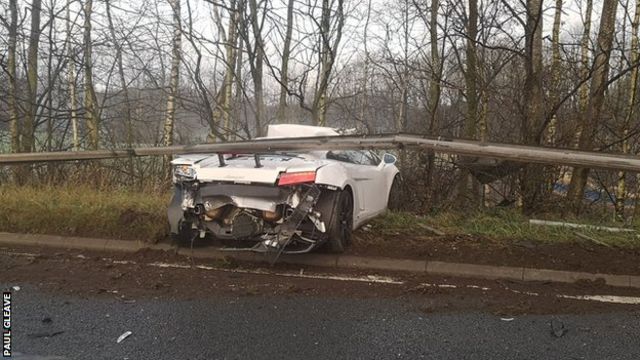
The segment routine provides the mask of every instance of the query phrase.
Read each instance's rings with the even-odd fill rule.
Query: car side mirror
[[[383,163],[388,165],[392,165],[396,163],[397,159],[397,157],[389,153],[385,153],[383,156]]]

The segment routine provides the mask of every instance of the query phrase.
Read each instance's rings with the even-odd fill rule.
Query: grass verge
[[[485,238],[489,241],[505,243],[526,241],[547,244],[585,242],[591,242],[597,245],[625,248],[640,248],[640,240],[635,233],[623,232],[617,233],[588,228],[575,229],[566,227],[533,225],[529,223],[529,219],[514,209],[488,209],[471,213],[444,212],[426,217],[404,212],[389,212],[385,216],[375,219],[371,224],[371,232],[386,235],[412,235],[423,236],[434,235],[430,228],[439,230],[448,235],[471,235]],[[595,222],[582,219],[560,219],[546,215],[547,220],[570,222],[598,226],[607,226],[620,227],[608,222]]]
[[[52,187],[36,187],[0,186],[0,232],[35,233],[61,235],[136,240],[155,242],[168,237],[168,226],[166,218],[166,210],[171,194],[135,192],[128,190],[96,190],[86,186]]]
[[[155,242],[168,238],[168,227],[166,211],[170,197],[170,193],[137,192],[126,189],[96,190],[86,186],[51,187],[13,186],[0,186],[0,232],[34,233],[136,240]],[[586,242],[599,245],[623,248],[640,248],[640,240],[635,233],[613,233],[591,229],[574,229],[562,227],[529,225],[528,218],[513,209],[489,209],[470,213],[444,212],[429,216],[419,216],[404,212],[390,212],[374,220],[360,232],[375,235],[385,242],[399,235],[413,239],[413,245],[418,246],[421,238],[432,237],[434,228],[448,235],[444,239],[452,236],[467,235],[482,238],[484,242],[507,245],[522,241],[546,244]],[[571,222],[609,226],[616,224],[598,223],[582,219],[566,219]],[[368,242],[375,242],[374,236],[366,236]],[[546,219],[563,221],[548,215]]]

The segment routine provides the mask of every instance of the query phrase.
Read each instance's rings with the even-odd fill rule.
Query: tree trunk
[[[50,152],[52,151],[53,129],[53,96],[55,85],[55,81],[53,78],[54,65],[53,64],[54,51],[50,50],[48,53],[47,64],[47,71],[48,93],[46,105],[47,116],[46,127],[46,142],[45,147],[46,151]],[[48,35],[49,44],[48,45],[49,49],[54,49],[56,42],[56,32],[54,32],[56,20],[55,9],[54,7],[50,7],[48,16],[50,20]],[[50,164],[48,167],[48,176],[51,177],[53,172],[54,165]]]
[[[41,0],[34,0],[32,4],[31,13],[31,26],[29,40],[29,44],[27,52],[27,95],[26,114],[22,128],[22,137],[20,141],[21,148],[23,152],[33,152],[35,143],[34,139],[37,111],[38,63],[38,49],[40,34],[40,26]]]
[[[179,85],[179,74],[181,58],[181,35],[182,31],[181,26],[180,0],[170,0],[170,4],[173,12],[173,23],[172,56],[170,74],[169,94],[168,94],[166,106],[166,115],[163,130],[163,138],[162,142],[164,146],[169,146],[173,145],[176,101]]]
[[[438,22],[439,0],[432,0],[431,4],[429,30],[430,35],[431,65],[431,69],[433,69],[433,73],[429,82],[429,119],[428,134],[434,136],[438,126],[438,119],[437,114],[440,102],[441,90],[440,84],[442,73],[438,44]],[[433,187],[434,182],[435,152],[429,152],[427,156],[427,164],[425,178],[427,187],[425,192],[426,196],[422,211],[426,214],[433,205],[434,193],[436,191]]]
[[[469,9],[467,27],[467,37],[465,50],[466,58],[466,68],[464,73],[466,92],[466,113],[463,132],[463,137],[469,139],[475,139],[477,132],[478,106],[478,83],[477,52],[476,43],[478,36],[478,0],[469,0]],[[462,174],[458,187],[457,204],[464,207],[475,206],[479,201],[478,193],[474,189],[478,187],[472,175],[465,168],[460,169]],[[464,160],[461,156],[459,159]]]
[[[88,133],[88,148],[91,150],[98,150],[100,138],[99,135],[99,125],[100,123],[96,97],[92,74],[92,43],[91,30],[92,32],[91,18],[93,9],[92,6],[92,0],[86,0],[84,8],[84,77],[84,81],[85,87],[84,92],[84,101],[85,115]]]
[[[631,35],[630,63],[633,67],[631,71],[629,79],[626,115],[623,123],[621,132],[622,138],[621,150],[623,154],[629,154],[631,149],[631,144],[627,138],[629,135],[631,122],[634,114],[634,109],[636,105],[637,95],[638,69],[636,65],[640,59],[640,52],[639,47],[640,43],[638,33],[640,22],[640,0],[636,0],[635,12],[632,24]],[[624,221],[625,217],[626,185],[626,172],[621,170],[618,174],[618,181],[616,189],[616,195],[615,208],[616,218],[621,221]]]
[[[542,10],[542,0],[527,0],[527,19],[525,31],[525,69],[526,75],[524,87],[525,111],[521,128],[521,138],[523,143],[527,145],[538,145],[541,140],[538,135],[544,123],[545,116],[543,86],[543,69],[542,36],[543,23]],[[520,191],[522,199],[522,208],[524,212],[531,212],[538,204],[544,183],[543,168],[539,165],[530,164],[525,167],[521,173],[520,184]]]
[[[563,6],[563,0],[556,0],[555,5],[555,12],[552,33],[552,57],[551,70],[552,84],[551,95],[552,99],[551,103],[555,104],[560,95],[559,85],[561,81],[561,77],[560,60],[561,62],[559,36],[560,32],[562,8]],[[557,118],[555,113],[549,123],[546,135],[545,143],[552,146],[555,144],[557,129]]]
[[[76,90],[75,67],[75,58],[73,50],[71,38],[72,36],[72,25],[70,15],[70,9],[72,0],[67,0],[66,9],[66,47],[67,57],[69,58],[68,65],[68,75],[69,97],[69,105],[70,121],[72,129],[72,142],[74,151],[79,151],[79,140],[77,120],[77,97]]]
[[[289,0],[287,10],[287,19],[286,30],[283,47],[282,60],[281,64],[280,93],[277,115],[277,119],[279,123],[284,123],[288,122],[286,115],[288,90],[288,84],[289,80],[288,73],[289,61],[293,27],[293,20],[294,0]]]
[[[319,79],[317,83],[316,90],[312,107],[312,115],[314,125],[322,126],[326,125],[327,97],[327,91],[331,74],[336,56],[336,52],[340,43],[344,21],[344,11],[343,4],[344,0],[338,0],[338,5],[336,14],[337,22],[334,42],[330,43],[331,31],[331,2],[328,0],[322,0],[322,12],[320,24],[320,54]]]
[[[133,148],[133,130],[130,99],[128,86],[125,75],[122,54],[122,47],[118,40],[113,22],[110,4],[110,0],[105,1],[106,7],[106,12],[108,23],[108,25],[113,45],[115,49],[115,56],[118,74],[121,86],[124,103],[124,121],[126,133],[126,143],[129,148]]]
[[[258,14],[258,6],[256,0],[249,0],[249,4],[251,16],[251,24],[255,42],[255,47],[253,53],[253,65],[251,71],[253,80],[255,101],[256,105],[255,110],[255,114],[256,136],[263,136],[264,131],[263,126],[265,111],[263,87],[263,73],[264,51],[264,46],[261,32],[262,28],[260,24],[260,20]]]
[[[583,34],[581,40],[581,80],[586,80],[590,75],[590,71],[591,67],[590,62],[590,48],[589,50],[590,43],[591,23],[593,4],[593,0],[586,0],[586,8]],[[585,114],[587,110],[587,106],[589,99],[589,87],[586,81],[580,86],[579,93],[579,109],[581,114]],[[583,129],[583,122],[578,121],[575,134],[575,147],[579,147],[579,142]]]
[[[244,51],[243,53],[244,39],[239,36],[237,51],[235,69],[235,82],[236,86],[235,91],[235,99],[233,103],[233,108],[234,116],[236,120],[233,124],[233,135],[232,140],[237,141],[240,128],[240,121],[242,112],[244,108],[242,101],[243,97],[243,71],[242,71],[244,64],[243,60]],[[239,0],[238,9],[239,14],[245,13],[244,12],[245,5],[243,0]]]
[[[110,0],[105,1],[108,25],[113,45],[115,49],[115,55],[118,72],[124,103],[124,121],[126,136],[126,143],[128,148],[133,148],[133,129],[131,105],[128,86],[125,75],[122,54],[122,47],[118,40],[113,22],[111,11]],[[134,163],[132,157],[128,159],[127,166],[129,176],[133,181],[134,173]]]
[[[237,35],[238,22],[240,21],[240,13],[237,8],[235,0],[231,0],[228,8],[230,18],[227,30],[225,30],[216,5],[214,3],[214,16],[221,39],[221,42],[225,44],[225,73],[222,85],[216,96],[215,101],[216,102],[213,121],[211,128],[210,140],[215,141],[219,132],[216,128],[220,123],[224,133],[224,139],[228,139],[232,131],[231,126],[231,106],[233,91],[233,84],[236,58]],[[198,66],[202,57],[195,43],[190,39],[198,54]]]
[[[589,99],[586,111],[582,118],[582,131],[579,143],[579,148],[583,150],[592,150],[595,137],[598,127],[600,115],[604,101],[604,95],[606,90],[609,70],[609,61],[612,49],[615,26],[615,19],[618,2],[615,0],[604,0],[594,62],[594,70],[590,85]],[[589,168],[573,168],[571,181],[568,194],[568,198],[572,201],[576,211],[580,210],[585,187],[589,173]]]
[[[235,65],[237,38],[237,23],[239,20],[239,13],[236,8],[236,1],[232,0],[230,6],[232,13],[228,30],[228,43],[226,47],[226,69],[224,83],[224,98],[223,107],[224,125],[226,137],[227,139],[231,133],[231,106],[233,91],[233,84]]]
[[[7,68],[9,80],[8,89],[8,105],[10,126],[11,152],[20,152],[20,127],[18,115],[17,98],[16,61],[17,29],[18,24],[17,17],[17,0],[9,0],[9,10],[10,16],[7,63]]]

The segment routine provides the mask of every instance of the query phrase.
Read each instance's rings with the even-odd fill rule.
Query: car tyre
[[[396,211],[401,210],[402,206],[402,192],[403,184],[400,175],[395,175],[392,185],[390,189],[387,207],[389,210]]]
[[[342,253],[351,242],[353,225],[353,197],[349,190],[339,190],[325,193],[318,203],[318,209],[321,213],[322,219],[326,226],[327,230],[327,241],[324,248],[329,252],[334,253]]]
[[[181,246],[192,246],[195,240],[198,235],[198,231],[192,228],[192,223],[188,221],[181,221],[179,225],[179,233],[171,233],[171,238],[176,245]]]

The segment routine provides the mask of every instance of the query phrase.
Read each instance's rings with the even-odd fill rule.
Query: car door
[[[369,217],[377,215],[386,209],[388,198],[388,190],[391,185],[387,183],[389,177],[387,173],[391,170],[373,151],[363,151],[362,165],[366,167],[371,174],[371,179],[365,184],[367,196],[365,200],[367,209],[367,216]]]
[[[327,158],[343,162],[343,164],[349,176],[354,181],[354,186],[353,191],[356,198],[357,208],[354,208],[355,222],[357,224],[369,218],[380,211],[380,204],[381,184],[380,173],[378,166],[370,155],[366,151],[352,150],[343,150],[339,151],[331,151],[327,154]]]

